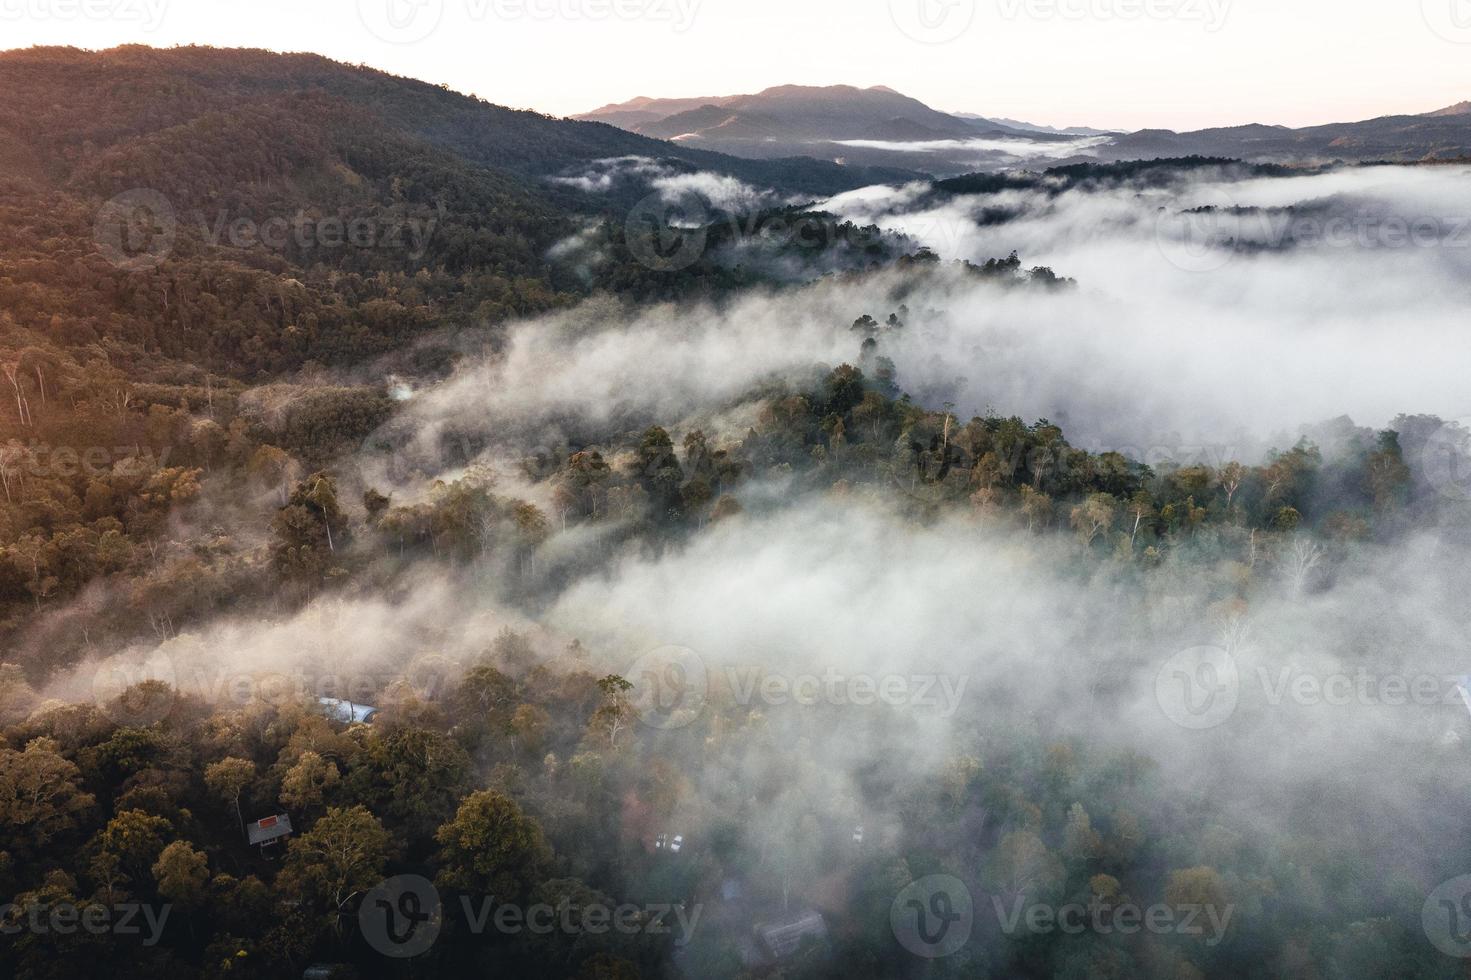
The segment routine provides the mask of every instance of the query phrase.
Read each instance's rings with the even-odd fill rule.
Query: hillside
[[[1125,134],[1086,127],[1055,128],[968,113],[945,113],[886,88],[779,86],[755,94],[699,99],[642,98],[603,107],[576,118],[605,122],[639,134],[677,141],[683,147],[712,149],[757,159],[798,154],[853,164],[903,167],[952,176],[971,171],[1015,168],[1042,169],[1058,162],[1117,161],[1194,156],[1229,157],[1265,162],[1453,159],[1471,155],[1471,103],[1462,103],[1432,112],[1294,129],[1280,125],[1252,124],[1184,132],[1152,128]]]
[[[393,350],[428,331],[452,324],[492,324],[562,304],[600,284],[549,259],[550,248],[593,220],[618,224],[649,187],[631,179],[595,193],[550,176],[579,173],[595,161],[628,156],[655,161],[669,173],[715,172],[782,195],[821,196],[909,173],[859,171],[811,159],[750,161],[665,143],[606,126],[508,109],[426,84],[313,56],[202,48],[154,49],[136,46],[94,53],[70,49],[33,49],[0,54],[0,164],[0,208],[5,228],[0,257],[0,343],[113,344],[247,378],[317,363],[345,363]],[[106,201],[135,192],[165,201],[169,247],[144,269],[116,269],[98,254],[98,222]],[[315,246],[295,230],[273,246],[252,238],[260,229],[327,222],[330,228],[356,227],[366,240]],[[637,293],[647,271],[614,264],[602,273]]]
[[[1145,130],[1120,137],[1098,152],[1100,156],[1115,160],[1194,155],[1227,156],[1251,160],[1292,161],[1307,162],[1332,159],[1413,161],[1428,159],[1455,159],[1471,156],[1471,108],[1465,103],[1425,114],[1387,116],[1358,122],[1336,123],[1296,129],[1280,126],[1255,124],[1178,133],[1170,130]]]
[[[706,99],[637,99],[625,104],[607,106],[576,118],[616,123],[640,134],[667,139],[681,136],[711,142],[760,136],[789,141],[838,141],[850,139],[911,139],[917,131],[936,139],[973,137],[984,131],[1005,132],[1006,128],[983,121],[980,125],[942,112],[885,87],[860,88],[843,85],[820,87],[789,85],[769,88],[754,94]]]
[[[750,94],[701,99],[656,99],[641,97],[625,103],[608,105],[575,118],[608,123],[642,135],[677,141],[682,147],[700,147],[761,160],[798,154],[853,164],[951,172],[967,169],[945,155],[853,145],[848,141],[910,143],[985,139],[1051,141],[1065,136],[1015,128],[977,117],[968,118],[935,110],[924,103],[883,86],[865,88],[843,85],[821,87],[785,85]]]
[[[541,176],[596,159],[628,155],[668,158],[794,192],[828,193],[869,183],[874,176],[807,159],[757,164],[691,148],[672,146],[609,126],[558,119],[530,111],[509,109],[422,82],[336,62],[316,55],[195,47],[167,49],[130,46],[96,53],[50,47],[0,53],[0,82],[8,96],[0,111],[0,132],[48,160],[54,177],[79,159],[84,145],[105,148],[192,122],[212,112],[230,112],[248,104],[309,97],[332,105],[337,111],[369,113],[378,128],[449,151],[470,164]]]

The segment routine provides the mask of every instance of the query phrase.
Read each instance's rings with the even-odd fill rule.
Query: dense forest
[[[1422,475],[1441,419],[1403,414],[1382,430],[1339,419],[1296,434],[1262,459],[1143,459],[1071,445],[1063,423],[921,403],[893,353],[939,330],[946,290],[975,290],[992,302],[1046,301],[1088,285],[1011,255],[960,263],[816,204],[831,194],[906,175],[855,171],[814,161],[744,161],[524,112],[308,55],[133,47],[98,53],[47,49],[0,53],[0,720],[0,974],[20,977],[549,976],[607,980],[640,977],[1343,977],[1460,975],[1420,931],[1424,886],[1456,873],[1454,847],[1396,875],[1371,806],[1317,782],[1281,807],[1308,822],[1334,812],[1338,825],[1275,835],[1256,812],[1222,806],[1218,784],[1176,779],[1175,743],[1124,737],[1130,680],[1181,622],[1233,653],[1254,613],[1269,618],[1358,581],[1426,527],[1458,528],[1465,509]],[[880,295],[883,305],[825,309],[840,357],[711,392],[705,425],[681,409],[535,422],[434,400],[461,388],[496,397],[475,366],[512,364],[526,337],[562,331],[593,346],[611,335],[592,318],[648,304],[688,327],[752,293],[778,301],[813,286]],[[618,641],[600,616],[636,618],[639,596],[598,591],[733,552],[767,598],[868,548],[884,558],[824,608],[914,644],[895,654],[904,674],[971,684],[940,721],[912,702],[846,703],[759,696],[671,630],[638,646]],[[1046,660],[1044,638],[1007,632],[1006,674],[947,662],[923,623],[867,619],[896,566],[954,605],[1039,601],[1055,578],[1106,624],[1062,667]],[[658,236],[700,236],[700,254],[668,269],[642,257],[624,215],[649,185],[592,194],[568,178],[595,160],[655,157],[679,176],[712,171],[774,192],[749,213],[711,209],[703,225],[658,219]],[[892,924],[899,895],[936,874],[959,878],[975,900],[969,943],[932,960]],[[1153,181],[1226,161],[1191,160],[941,182],[937,195]],[[1073,905],[1108,923],[1127,909],[1193,910],[1199,929],[1016,930],[1000,909]],[[1013,584],[933,582],[915,555],[1004,557]],[[1441,793],[1409,737],[1382,748],[1416,793]],[[749,621],[755,674],[780,678],[784,652]],[[748,619],[735,593],[679,615],[722,622]],[[809,570],[761,557],[783,535],[806,539]],[[799,630],[815,648],[846,628],[815,613]],[[1041,701],[1023,690],[1028,669],[1061,675]],[[430,940],[405,946],[396,913]]]

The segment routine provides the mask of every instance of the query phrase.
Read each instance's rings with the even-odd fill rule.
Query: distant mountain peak
[[[843,84],[837,84],[824,86],[792,84],[785,84],[766,88],[757,93],[755,97],[778,95],[803,95],[820,93],[837,94],[854,94],[864,91],[855,86]],[[740,95],[732,98],[742,98]]]
[[[1471,115],[1471,101],[1463,101],[1454,105],[1425,114],[1431,117],[1443,117]]]
[[[823,86],[789,84],[770,87],[754,94],[724,96],[717,99],[666,99],[642,100],[605,107],[575,118],[606,122],[649,137],[699,143],[709,148],[754,149],[763,156],[779,148],[787,154],[802,154],[815,145],[852,140],[914,142],[968,139],[983,135],[1013,135],[1006,127],[990,124],[983,126],[942,112],[886,86],[858,87],[844,84]]]

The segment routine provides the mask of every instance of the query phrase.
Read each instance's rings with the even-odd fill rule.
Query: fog
[[[503,627],[524,631],[550,664],[574,637],[586,645],[592,667],[644,683],[675,659],[699,681],[649,725],[707,799],[746,798],[745,784],[775,779],[783,790],[745,831],[748,846],[799,868],[798,819],[899,828],[905,815],[864,795],[876,766],[905,786],[935,781],[957,756],[988,760],[1020,741],[1073,742],[1105,757],[1140,752],[1160,767],[1131,803],[1161,834],[1180,833],[1181,866],[1205,862],[1197,840],[1207,827],[1249,837],[1269,863],[1319,833],[1383,871],[1384,882],[1359,882],[1370,911],[1396,915],[1388,878],[1421,897],[1450,872],[1443,835],[1465,831],[1464,806],[1444,790],[1471,750],[1471,721],[1454,685],[1467,663],[1466,548],[1430,525],[1296,569],[1287,545],[1249,569],[1238,557],[1123,567],[1082,557],[1070,535],[1033,535],[968,511],[921,521],[872,492],[793,495],[782,484],[750,483],[737,491],[744,512],[661,547],[586,528],[551,535],[534,590],[519,595],[501,586],[505,569],[415,574],[389,598],[366,590],[322,600],[278,622],[227,619],[88,667],[47,693],[77,698],[95,676],[165,676],[290,674],[366,673],[383,682],[429,657],[435,685],[451,682]],[[941,255],[942,264],[751,291],[724,302],[639,307],[604,298],[513,326],[494,353],[466,356],[447,380],[424,383],[351,464],[404,499],[479,460],[513,481],[514,461],[536,451],[611,445],[653,423],[668,427],[676,445],[694,427],[726,446],[745,436],[773,380],[800,384],[860,355],[853,320],[908,309],[902,326],[879,332],[879,353],[895,361],[898,385],[922,405],[1054,420],[1084,449],[1122,449],[1139,458],[1256,462],[1312,425],[1347,414],[1360,426],[1383,427],[1402,412],[1462,416],[1470,357],[1464,334],[1471,238],[1456,222],[1471,212],[1471,170],[1370,168],[1305,176],[1243,179],[1217,171],[1178,180],[946,197],[924,185],[859,191],[826,202],[837,214],[915,237]],[[754,678],[897,678],[898,704],[754,702],[769,720],[772,741],[707,752],[695,721],[734,703],[749,707]],[[1172,663],[1199,646],[1225,651],[1236,674],[1233,711],[1198,730],[1170,699]],[[981,279],[950,264],[1015,252],[1078,282],[1062,291]],[[1267,208],[1322,220],[1347,215],[1369,242],[1307,243],[1301,227],[1274,241]],[[1338,678],[1428,679],[1426,697],[1398,704],[1380,688],[1339,697]],[[1437,222],[1434,242],[1398,246],[1378,237],[1388,217]],[[1221,527],[1182,548],[1236,555],[1247,546]],[[695,840],[713,816],[692,804],[671,819]],[[538,500],[547,489],[526,475],[499,488]],[[1211,203],[1209,238],[1200,239],[1185,212]],[[386,465],[382,445],[413,457],[417,475]],[[678,188],[726,187],[686,174]],[[1319,686],[1315,697],[1291,685],[1302,676]]]
[[[981,261],[1019,251],[1025,266],[1046,265],[1079,284],[1065,292],[1007,288],[944,267],[920,279],[894,272],[749,293],[722,304],[638,308],[601,300],[513,328],[503,354],[462,363],[454,377],[415,400],[404,424],[430,443],[448,428],[482,430],[527,447],[550,444],[548,429],[590,440],[652,423],[681,427],[714,424],[761,381],[856,359],[861,338],[849,328],[864,313],[882,320],[904,304],[912,311],[905,327],[880,337],[880,353],[896,361],[900,386],[926,406],[954,403],[961,418],[994,411],[1059,422],[1075,445],[1150,459],[1258,460],[1266,450],[1295,443],[1302,427],[1347,414],[1361,426],[1383,427],[1398,414],[1420,412],[1458,419],[1471,412],[1464,390],[1471,348],[1459,341],[1471,288],[1471,183],[1465,168],[1368,168],[1301,177],[1235,180],[1220,176],[1159,187],[1125,186],[942,197],[921,184],[853,192],[827,202],[826,207],[857,222],[873,222],[932,247],[942,258]],[[1338,220],[1349,221],[1350,242],[1296,242],[1313,228],[1332,230]],[[1432,229],[1434,238],[1399,238],[1385,212]],[[1218,202],[1297,211],[1183,214]]]
[[[593,194],[607,194],[621,189],[643,188],[667,201],[675,202],[695,194],[708,206],[719,210],[739,212],[784,203],[785,198],[768,188],[759,188],[728,175],[706,171],[692,171],[688,166],[636,156],[628,156],[595,160],[577,172],[552,178],[552,182]]]
[[[1011,161],[1062,159],[1079,155],[1090,155],[1092,150],[1111,141],[1110,137],[1087,137],[1064,140],[1037,140],[1018,137],[1014,138],[979,138],[959,140],[954,139],[923,141],[840,140],[837,145],[875,150],[886,150],[897,153],[931,153],[944,156],[947,162],[954,163],[969,160],[977,164],[993,162],[998,158],[1011,158]]]

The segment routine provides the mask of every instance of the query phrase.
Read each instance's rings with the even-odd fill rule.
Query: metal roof
[[[799,949],[804,938],[810,937],[822,943],[827,937],[826,925],[822,915],[814,911],[805,914],[793,921],[788,923],[758,927],[757,932],[764,945],[773,958],[780,959],[790,955]]]
[[[334,720],[345,723],[366,723],[379,710],[377,707],[355,703],[347,700],[323,697],[318,697],[318,702],[324,709],[328,717]]]
[[[286,836],[294,832],[289,815],[279,814],[265,818],[247,825],[247,836],[249,844],[253,845],[270,842]]]

